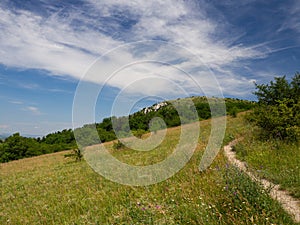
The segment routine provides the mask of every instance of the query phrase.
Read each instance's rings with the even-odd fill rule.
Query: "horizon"
[[[16,133],[19,133],[21,136],[29,138],[40,138],[45,137],[49,134],[55,133],[58,132],[65,130],[69,130],[70,129],[74,131],[74,130],[78,128],[82,128],[85,125],[90,125],[88,124],[83,124],[83,126],[73,127],[68,127],[62,128],[64,129],[50,131],[49,133],[43,134],[36,134],[22,133],[18,131],[17,131],[13,133],[0,133],[0,139],[4,139],[3,140],[8,137],[11,136]],[[130,115],[132,115],[137,112],[142,111],[145,109],[156,105],[162,103],[162,102],[156,102],[156,103],[149,105],[144,106],[144,107],[130,113]],[[227,98],[230,99],[235,99],[239,100],[253,102],[257,102],[252,100],[233,98]],[[119,116],[111,115],[111,117],[115,117],[120,118],[120,117],[129,116],[127,115],[121,115]],[[103,122],[101,121],[96,121],[93,123],[89,123],[92,124],[98,124]],[[191,96],[187,98],[201,97],[205,97],[207,96]],[[164,100],[163,102],[177,100],[175,99],[167,99],[169,100]],[[214,98],[214,96],[211,97],[206,97],[208,98]],[[104,117],[103,119],[105,119]]]

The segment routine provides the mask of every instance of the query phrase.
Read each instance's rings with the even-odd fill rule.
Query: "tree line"
[[[255,103],[250,101],[237,99],[228,98],[224,99],[226,104],[226,113],[221,108],[218,112],[218,98],[213,98],[208,101],[206,97],[192,97],[187,99],[179,99],[170,101],[166,101],[164,105],[158,108],[157,104],[148,108],[147,112],[143,109],[128,116],[104,118],[101,123],[92,124],[88,124],[74,130],[68,129],[49,134],[41,138],[33,138],[23,137],[18,133],[13,134],[4,140],[0,140],[0,162],[6,162],[19,159],[66,150],[73,149],[114,140],[118,137],[127,137],[133,135],[139,137],[146,132],[159,130],[165,127],[172,127],[191,122],[208,119],[212,116],[210,107],[214,108],[218,117],[227,114],[234,116],[239,112],[249,110],[253,108]],[[194,107],[195,113],[193,114],[191,109]],[[161,120],[153,120],[153,118],[161,118]],[[78,142],[82,146],[76,146]],[[77,142],[75,139],[76,135]]]

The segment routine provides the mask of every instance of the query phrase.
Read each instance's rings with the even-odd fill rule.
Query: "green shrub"
[[[122,149],[126,146],[119,140],[118,141],[113,143],[113,149],[118,150]]]
[[[256,88],[259,89],[254,93],[258,96],[259,104],[248,117],[249,121],[253,122],[262,129],[261,136],[265,138],[274,138],[283,139],[291,141],[296,141],[300,140],[300,91],[300,74],[297,72],[290,84],[285,78],[285,76],[280,78],[275,78],[275,82],[271,81],[270,84],[264,85],[260,85],[256,84]]]
[[[229,115],[235,118],[236,117],[237,117],[238,110],[237,107],[234,107],[228,111],[228,115]]]
[[[137,130],[132,131],[133,135],[139,138],[142,138],[143,134],[147,133],[146,132],[145,130],[139,129]]]
[[[64,157],[74,157],[75,159],[75,161],[81,161],[83,157],[82,151],[78,148],[72,149],[72,152],[69,154],[65,154]]]

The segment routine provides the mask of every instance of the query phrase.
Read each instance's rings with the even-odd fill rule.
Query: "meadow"
[[[266,139],[257,137],[260,133],[257,127],[251,126],[244,121],[246,129],[239,135],[244,136],[234,148],[239,159],[247,162],[248,168],[258,177],[267,179],[275,184],[280,184],[281,188],[288,191],[293,196],[300,200],[300,142],[291,142],[272,139]]]
[[[210,120],[205,120],[200,122],[201,135],[194,155],[184,168],[172,177],[162,182],[152,185],[139,187],[122,185],[108,180],[93,171],[85,161],[76,162],[72,159],[63,157],[70,151],[50,154],[0,164],[1,185],[0,224],[6,224],[213,224],[295,224],[291,218],[278,203],[270,198],[267,190],[264,190],[236,168],[228,164],[221,150],[209,169],[199,173],[198,167],[210,133]],[[137,165],[146,165],[161,161],[172,152],[173,147],[179,141],[180,127],[168,128],[165,140],[159,147],[147,152],[135,152],[127,148],[113,149],[114,142],[104,143],[112,155],[126,163]],[[228,117],[226,134],[224,144],[247,133],[251,126],[239,114],[236,118]],[[299,186],[295,186],[295,196],[299,191]],[[246,144],[248,139],[244,138]],[[249,150],[247,156],[251,155]]]

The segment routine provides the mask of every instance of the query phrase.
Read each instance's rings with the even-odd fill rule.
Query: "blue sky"
[[[0,133],[14,133],[42,135],[66,128],[72,128],[73,100],[78,93],[77,84],[84,85],[84,96],[94,102],[94,120],[98,121],[113,114],[122,115],[162,100],[193,95],[210,95],[219,96],[220,92],[226,97],[235,97],[253,100],[254,81],[261,83],[269,82],[275,76],[287,75],[289,79],[299,70],[300,54],[300,1],[294,0],[245,0],[241,1],[233,0],[191,0],[181,1],[171,0],[161,1],[89,0],[73,1],[43,0],[37,1],[1,0],[0,8]],[[75,127],[91,120],[74,121]],[[81,101],[82,107],[76,107],[84,116],[85,106]],[[117,109],[112,112],[113,105]]]

